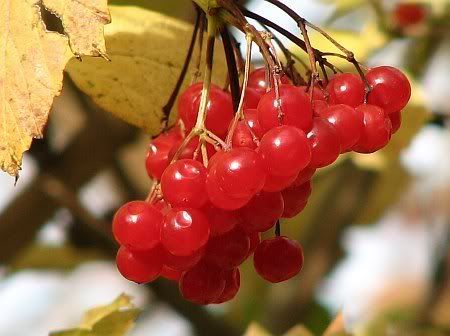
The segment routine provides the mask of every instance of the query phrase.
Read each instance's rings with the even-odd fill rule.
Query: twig
[[[238,111],[240,91],[239,77],[236,60],[236,56],[228,29],[224,25],[220,30],[227,63],[228,75],[228,81],[229,81],[234,111]]]

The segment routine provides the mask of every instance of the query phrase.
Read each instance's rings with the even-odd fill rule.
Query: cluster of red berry
[[[268,88],[265,68],[257,69],[250,74],[245,95],[243,118],[232,128],[234,113],[230,94],[212,85],[207,107],[206,128],[223,140],[234,127],[230,139],[231,146],[222,149],[208,143],[206,154],[209,158],[207,168],[197,156],[199,139],[195,138],[182,150],[178,150],[184,139],[180,126],[176,126],[152,141],[146,163],[147,170],[151,178],[160,181],[160,194],[153,202],[137,201],[127,203],[118,210],[113,222],[113,232],[121,246],[117,256],[117,264],[120,271],[126,278],[139,283],[150,282],[159,276],[178,281],[181,293],[186,299],[199,304],[221,303],[234,298],[240,286],[239,266],[252,254],[256,272],[269,282],[280,282],[295,276],[301,269],[303,262],[302,249],[298,242],[280,235],[261,241],[260,234],[279,224],[279,218],[293,218],[305,208],[311,191],[311,179],[316,169],[332,164],[341,153],[352,151],[370,153],[383,148],[400,126],[401,110],[410,99],[410,85],[403,73],[393,67],[383,66],[370,69],[365,76],[371,88],[365,103],[365,85],[361,78],[351,73],[336,74],[324,89],[314,87],[312,100],[307,88],[292,85],[282,76],[278,90]],[[202,84],[194,84],[181,94],[179,101],[179,116],[186,133],[195,127],[201,96]]]

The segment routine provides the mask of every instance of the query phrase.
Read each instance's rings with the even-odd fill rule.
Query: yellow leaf
[[[303,326],[301,325],[291,328],[286,334],[285,332],[284,336],[314,336],[310,331]]]
[[[102,108],[112,113],[116,116],[153,134],[160,132],[160,122],[162,115],[162,108],[166,103],[176,82],[182,68],[193,29],[192,25],[156,12],[132,6],[110,6],[112,17],[112,24],[108,25],[105,30],[108,52],[111,62],[106,62],[100,59],[86,58],[81,62],[72,61],[68,67],[68,72],[77,86],[88,95]],[[220,85],[224,83],[226,75],[222,47],[217,43],[214,62],[213,81]],[[188,71],[185,84],[189,83],[193,71],[192,66]],[[192,65],[197,58],[194,52]]]
[[[69,38],[71,48],[74,54],[82,55],[101,56],[106,55],[106,50],[103,31],[105,25],[110,22],[110,17],[107,5],[107,0],[43,0],[42,2],[45,7],[60,18],[65,32]]]
[[[339,312],[338,314],[330,324],[325,331],[323,335],[324,336],[331,336],[340,333],[345,333],[345,330],[343,317],[342,312]]]
[[[102,51],[103,37],[97,34],[89,39],[89,47],[81,42],[88,38],[92,28],[87,29],[83,26],[96,27],[100,22],[95,23],[76,20],[84,20],[91,15],[85,13],[98,10],[95,2],[87,7],[82,6],[80,0],[68,0],[56,2],[52,0],[43,1],[54,8],[56,14],[61,13],[69,37],[53,32],[48,32],[40,16],[40,0],[19,1],[15,0],[2,0],[0,4],[0,77],[0,168],[12,175],[17,175],[22,159],[23,152],[29,149],[32,138],[40,138],[54,97],[60,93],[62,87],[63,71],[72,54],[68,45],[70,40],[72,46],[81,46],[78,52],[93,54],[92,50]],[[61,4],[55,7],[55,3]],[[103,21],[101,25],[107,22]],[[81,36],[77,35],[82,32]]]
[[[50,333],[50,336],[124,336],[134,326],[134,322],[139,314],[139,309],[134,308],[131,302],[131,298],[123,294],[114,301],[108,305],[95,308],[88,311],[85,315],[80,327],[63,331]]]
[[[252,323],[251,323],[243,336],[273,336],[258,324],[254,322]]]

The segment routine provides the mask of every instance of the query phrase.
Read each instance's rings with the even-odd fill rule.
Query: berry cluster
[[[235,123],[231,95],[212,84],[207,107],[206,128],[219,139],[229,139],[220,146],[208,143],[203,154],[209,158],[206,167],[204,160],[198,159],[199,139],[195,137],[187,143],[183,135],[195,127],[202,91],[202,84],[194,84],[182,93],[178,102],[180,123],[151,142],[146,163],[148,174],[153,179],[159,181],[156,196],[149,201],[133,201],[122,206],[116,214],[113,223],[113,232],[121,246],[117,255],[118,270],[128,279],[140,283],[150,282],[160,276],[179,282],[180,291],[186,299],[199,304],[221,303],[232,299],[238,291],[240,284],[239,266],[252,254],[255,269],[262,278],[274,283],[284,281],[296,275],[302,269],[303,257],[301,246],[295,241],[279,235],[279,218],[293,218],[304,209],[311,193],[311,178],[317,169],[332,164],[341,153],[352,151],[370,153],[383,148],[400,126],[401,110],[410,99],[410,85],[406,77],[396,68],[383,66],[370,69],[365,77],[372,90],[366,97],[365,84],[361,78],[351,73],[336,74],[324,88],[316,86],[311,95],[306,87],[293,86],[285,76],[281,78],[277,90],[269,88],[265,68],[257,69],[250,74],[245,94],[243,117]],[[276,224],[278,229],[276,237],[260,241],[260,233],[272,229]]]

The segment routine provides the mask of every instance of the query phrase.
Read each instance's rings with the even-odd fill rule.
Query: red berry
[[[257,145],[254,139],[254,137],[250,128],[245,120],[240,120],[237,124],[233,134],[232,141],[232,145],[234,148],[237,147],[244,147],[252,149],[256,149]]]
[[[177,281],[178,282],[182,274],[182,271],[179,271],[171,268],[165,265],[163,265],[162,270],[160,276],[168,280],[175,281]]]
[[[207,265],[203,263],[200,263],[192,269],[184,273],[180,279],[179,284],[180,292],[185,299],[194,303],[204,305],[212,303],[219,299],[225,288],[226,281],[221,270],[211,265]]]
[[[308,181],[298,186],[292,186],[282,191],[282,195],[284,203],[284,211],[282,215],[283,218],[292,218],[299,214],[306,206],[307,202],[312,190],[311,183],[312,182]]]
[[[220,156],[221,160],[216,162],[214,167],[215,171],[215,177],[219,187],[222,190],[229,196],[235,198],[246,198],[252,196],[261,190],[264,184],[266,174],[260,157],[255,151],[248,148],[234,148]]]
[[[206,125],[207,129],[219,136],[224,136],[227,132],[229,123],[230,123],[234,115],[231,96],[228,93],[213,85],[211,87],[209,100],[207,106],[207,112]],[[178,109],[180,117],[184,123],[187,131],[191,130],[195,126],[197,118],[201,97],[202,87],[202,83],[197,83],[188,88],[186,91],[181,94],[178,103]]]
[[[166,142],[158,142],[152,141],[149,146],[149,149],[147,154],[146,163],[146,169],[148,174],[150,178],[159,180],[161,177],[164,171],[167,167],[169,163],[169,152],[172,150],[173,144]]]
[[[222,269],[231,269],[238,266],[244,262],[248,255],[250,247],[250,241],[248,236],[238,226],[236,228],[222,235],[211,238],[207,245],[204,258],[205,262],[216,266]]]
[[[386,115],[382,108],[377,106],[366,104],[358,106],[356,110],[363,114],[364,118],[364,128],[360,139],[353,149],[355,151],[361,153],[372,153],[386,146],[389,141],[391,136],[392,126],[390,119]]]
[[[381,66],[370,69],[365,76],[372,88],[368,96],[368,104],[379,106],[388,114],[402,110],[407,104],[411,95],[411,87],[408,79],[401,71],[393,67],[387,66]]]
[[[277,192],[282,190],[291,185],[296,179],[298,175],[294,174],[295,175],[285,176],[267,175],[265,184],[263,188],[263,191],[268,192]]]
[[[279,102],[276,98],[275,90],[272,90],[263,95],[258,106],[258,120],[261,127],[265,132],[275,127],[282,125],[289,125],[294,126],[306,132],[310,131],[312,124],[312,109],[309,95],[303,91],[292,85],[285,84],[279,87]],[[282,119],[279,118],[280,110],[282,114]]]
[[[265,93],[269,87],[269,82],[271,81],[266,78],[266,68],[264,67],[263,67],[253,70],[249,75],[247,87],[255,89],[261,92],[261,93]],[[285,76],[281,76],[281,83],[285,84],[289,84],[290,83],[289,79]]]
[[[320,101],[326,101],[326,98],[323,90],[316,86],[313,89],[313,101],[319,100]],[[300,86],[299,88],[310,96],[309,92],[310,88],[309,86]]]
[[[264,133],[260,125],[259,125],[257,113],[258,113],[256,109],[245,109],[244,112],[244,119],[250,127],[254,135],[259,139],[263,136]]]
[[[160,242],[161,232],[161,228],[163,220],[163,215],[155,207],[148,203],[143,201],[133,201],[123,205],[116,213],[113,220],[112,228],[115,239],[122,245],[133,250],[145,250],[153,248]]]
[[[339,141],[341,145],[341,152],[345,152],[351,149],[356,144],[360,137],[364,126],[363,115],[350,106],[341,104],[332,105],[325,109],[321,110],[320,115],[323,118],[333,125],[339,137]]]
[[[305,183],[311,179],[316,171],[316,168],[315,168],[308,166],[298,174],[296,179],[292,184],[292,186],[296,187],[301,185]]]
[[[199,210],[191,208],[175,208],[170,210],[168,214],[164,217],[164,222],[161,233],[161,242],[168,252],[174,255],[181,256],[187,256],[191,255],[205,245],[209,239],[210,231],[208,220],[204,214]]]
[[[313,113],[314,117],[320,116],[321,111],[322,111],[327,108],[328,108],[329,105],[328,104],[326,101],[319,100],[315,100],[314,102],[313,100]]]
[[[203,249],[199,249],[194,252],[190,255],[186,256],[180,256],[174,255],[164,249],[164,265],[170,268],[175,270],[182,271],[190,269],[196,265],[202,258],[204,253]]]
[[[283,236],[280,236],[262,241],[258,246],[254,254],[254,267],[258,274],[266,280],[273,283],[281,282],[291,278],[299,273],[303,264],[303,253],[300,244],[296,241]]]
[[[320,118],[315,118],[312,130],[308,133],[307,137],[310,143],[312,155],[310,165],[311,167],[318,168],[327,166],[334,162],[338,157],[341,151],[341,148],[338,134],[333,125],[326,121]]]
[[[218,304],[223,303],[231,300],[235,297],[239,290],[240,286],[240,273],[238,268],[233,268],[235,269],[228,270],[223,272],[223,276],[225,280],[225,287],[220,297],[213,303]]]
[[[163,259],[160,247],[145,251],[132,251],[123,246],[121,246],[118,251],[116,258],[117,267],[120,273],[128,280],[138,283],[146,283],[155,280],[161,273],[163,265]]]
[[[311,159],[311,150],[304,132],[296,127],[285,125],[274,128],[266,133],[261,140],[259,150],[262,160],[267,170],[268,174],[279,176],[290,176],[294,175],[307,166]]]
[[[263,93],[255,88],[247,87],[245,94],[243,107],[245,108],[243,109],[256,109],[261,98]]]
[[[170,203],[172,207],[186,207],[199,208],[205,205],[208,199],[205,186],[207,173],[206,168],[200,162],[190,159],[184,159],[172,163],[164,172],[161,179],[161,188],[165,200]]]
[[[393,13],[393,17],[395,24],[402,28],[406,28],[413,25],[423,22],[427,14],[427,10],[423,5],[415,3],[400,3],[395,6]]]
[[[329,104],[343,104],[355,107],[363,103],[364,100],[365,90],[364,84],[360,77],[354,74],[350,73],[336,74],[329,82],[327,86],[327,90],[329,94]]]
[[[193,159],[195,151],[197,150],[200,138],[196,137],[191,140],[180,154],[179,153],[178,159]],[[175,143],[168,155],[169,164],[177,152],[182,143],[183,143],[184,139],[182,139]],[[216,151],[211,143],[206,143],[206,147],[208,156],[208,158],[212,157]],[[200,149],[197,154],[196,160],[203,163]]]
[[[402,118],[402,113],[401,111],[397,111],[397,112],[390,113],[388,116],[390,120],[392,125],[392,129],[391,133],[393,134],[397,132],[401,126]]]
[[[211,236],[218,236],[230,231],[238,224],[239,220],[237,217],[236,213],[230,211],[226,211],[219,208],[215,207],[211,204],[207,204],[203,209],[204,212],[208,219],[210,226],[210,232]]]
[[[261,240],[261,234],[258,232],[251,232],[247,234],[250,240],[250,247],[248,256],[252,255],[256,249],[259,244]]]
[[[247,197],[240,198],[232,197],[225,193],[218,183],[215,174],[215,170],[211,170],[208,175],[206,186],[207,191],[210,202],[216,207],[220,209],[227,210],[235,210],[240,208],[246,204],[251,198],[251,196]]]
[[[282,215],[284,210],[284,203],[283,198],[280,192],[271,193],[261,192],[253,197],[251,201],[244,207],[240,211],[243,220],[241,224],[244,228],[246,232],[250,232],[254,231],[263,232],[271,229]]]

